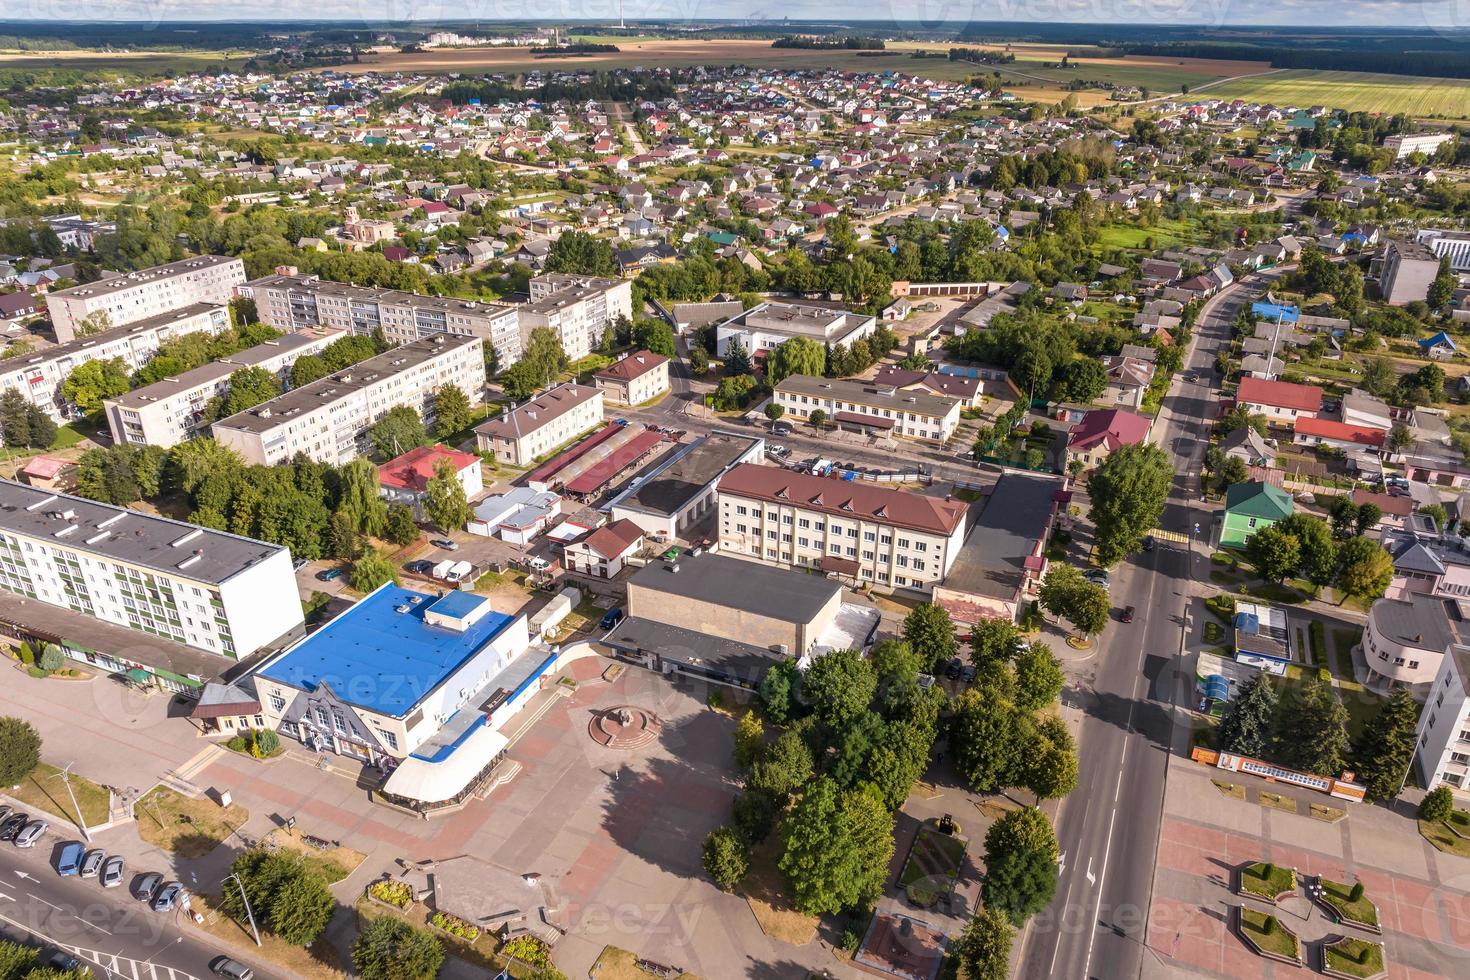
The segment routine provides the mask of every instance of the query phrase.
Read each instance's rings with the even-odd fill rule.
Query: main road
[[[1227,344],[1236,313],[1280,273],[1238,283],[1214,297],[1202,310],[1183,370],[1165,398],[1150,438],[1168,452],[1176,475],[1160,528],[1185,535],[1187,544],[1160,542],[1152,551],[1136,554],[1112,571],[1113,605],[1135,607],[1134,623],[1113,622],[1100,638],[1096,655],[1073,679],[1063,699],[1082,711],[1079,745],[1079,785],[1062,805],[1056,828],[1061,853],[1057,896],[1049,909],[1031,920],[1024,934],[1020,972],[1025,978],[1131,978],[1140,976],[1145,959],[1158,956],[1145,944],[1169,753],[1175,741],[1175,718],[1181,722],[1181,745],[1188,743],[1187,712],[1193,697],[1193,675],[1181,667],[1194,580],[1206,574],[1207,543],[1195,538],[1209,533],[1207,513],[1200,508],[1200,473],[1216,402],[1214,363],[1217,352]]]

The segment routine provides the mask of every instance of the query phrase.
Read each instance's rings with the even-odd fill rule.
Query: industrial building
[[[47,297],[47,308],[59,343],[69,342],[85,333],[84,320],[90,325],[101,323],[103,329],[124,326],[200,304],[226,305],[233,296],[235,287],[247,281],[241,258],[212,255],[202,255],[49,293]]]

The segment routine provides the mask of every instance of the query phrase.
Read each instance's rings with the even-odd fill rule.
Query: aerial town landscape
[[[1426,21],[1385,26],[1373,4],[1244,5],[1224,23],[904,22],[886,8],[840,24],[733,8],[682,21],[620,3],[572,20],[376,20],[334,3],[280,20],[212,1],[134,20],[45,0],[0,19],[0,879],[0,980],[568,980],[966,980],[1212,977],[1467,978],[1470,958],[1470,27]]]

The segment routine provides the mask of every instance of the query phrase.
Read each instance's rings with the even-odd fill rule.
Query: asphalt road
[[[242,958],[234,951],[220,950],[208,937],[185,923],[182,912],[153,913],[131,893],[140,870],[129,868],[124,886],[104,891],[95,879],[61,878],[53,871],[54,850],[64,841],[51,833],[33,850],[19,850],[8,844],[0,844],[0,935],[8,940],[63,949],[79,957],[102,980],[187,980],[212,977],[208,964],[223,952]],[[279,976],[256,968],[255,975],[263,980]]]
[[[1056,901],[1028,924],[1019,974],[1027,978],[1137,978],[1153,952],[1145,946],[1167,768],[1176,711],[1182,716],[1193,697],[1191,677],[1175,670],[1182,652],[1193,578],[1206,574],[1208,548],[1203,544],[1177,545],[1160,541],[1153,551],[1136,554],[1112,570],[1114,607],[1135,606],[1133,624],[1111,623],[1099,641],[1099,649],[1064,695],[1066,702],[1084,712],[1078,734],[1080,783],[1063,805],[1056,826],[1062,857]],[[1160,527],[1190,536],[1209,533],[1207,513],[1200,508],[1199,474],[1208,440],[1208,425],[1218,398],[1213,362],[1241,305],[1263,291],[1271,276],[1251,280],[1222,293],[1203,310],[1186,366],[1165,399],[1151,439],[1171,454],[1177,476]],[[1192,371],[1199,380],[1190,384],[1182,379]]]

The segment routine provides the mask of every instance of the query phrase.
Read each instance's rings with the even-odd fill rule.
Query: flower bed
[[[366,891],[370,898],[399,910],[408,910],[413,903],[412,891],[406,882],[392,880],[381,880],[371,884]]]
[[[1240,869],[1238,892],[1273,903],[1296,889],[1296,873],[1290,869],[1263,862],[1258,862]]]
[[[479,937],[481,932],[480,928],[446,912],[435,912],[429,920],[429,924],[436,929],[450,936],[468,943],[474,943]]]
[[[1301,944],[1294,933],[1270,914],[1242,906],[1237,909],[1237,922],[1239,934],[1252,950],[1263,957],[1297,964],[1301,963]]]
[[[1374,932],[1381,932],[1377,906],[1362,893],[1355,900],[1352,895],[1353,886],[1323,878],[1320,882],[1322,889],[1322,901],[1329,906],[1339,919]]]
[[[1330,976],[1355,980],[1366,980],[1384,975],[1386,971],[1383,947],[1379,943],[1348,937],[1344,937],[1323,945],[1323,972]]]

